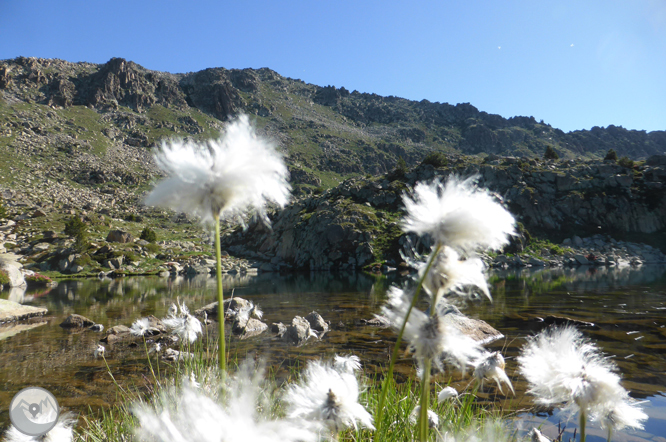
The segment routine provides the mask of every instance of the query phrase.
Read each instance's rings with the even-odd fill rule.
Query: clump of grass
[[[6,285],[10,283],[10,279],[8,273],[4,270],[0,270],[0,285]]]

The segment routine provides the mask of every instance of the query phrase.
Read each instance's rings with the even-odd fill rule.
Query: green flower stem
[[[441,248],[441,244],[438,243],[434,251],[431,255],[428,262],[423,276],[419,279],[417,287],[411,303],[405,316],[402,326],[401,326],[391,358],[388,372],[382,383],[382,389],[378,403],[375,423],[376,421],[376,434],[381,435],[380,431],[382,424],[384,406],[388,389],[388,385],[393,379],[393,373],[405,328],[412,309],[415,305],[422,289],[423,283],[435,259]]]
[[[220,220],[219,215],[215,215],[215,241],[216,263],[217,296],[218,302],[218,316],[219,338],[219,366],[222,371],[226,371],[226,359],[225,324],[223,300],[223,289],[221,271],[221,255],[220,232]]]
[[[580,432],[580,442],[585,442],[586,438],[586,416],[585,412],[581,407],[580,414],[579,422]]]
[[[422,384],[422,391],[420,407],[420,415],[418,423],[419,425],[419,432],[420,442],[426,442],[428,439],[429,422],[428,417],[430,390],[430,380],[431,362],[430,358],[424,358],[424,368]]]

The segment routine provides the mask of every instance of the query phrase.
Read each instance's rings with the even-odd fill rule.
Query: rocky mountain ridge
[[[0,237],[0,248],[20,252],[27,264],[44,271],[59,272],[62,259],[85,274],[132,264],[133,271],[162,271],[205,268],[210,255],[210,236],[188,216],[142,207],[143,196],[160,173],[153,163],[150,147],[171,136],[205,140],[218,135],[226,119],[240,112],[252,114],[259,130],[276,140],[287,157],[295,198],[290,206],[274,215],[273,231],[255,225],[247,232],[233,232],[234,226],[228,226],[224,244],[232,255],[250,259],[249,264],[229,263],[229,269],[319,269],[362,268],[374,263],[400,264],[399,250],[406,252],[415,242],[399,230],[401,195],[419,180],[442,179],[450,174],[479,175],[479,182],[501,195],[529,232],[558,243],[568,237],[598,235],[640,240],[666,249],[664,185],[664,132],[647,133],[611,127],[565,134],[525,116],[508,119],[480,112],[468,104],[453,105],[413,101],[316,86],[285,78],[268,69],[227,70],[219,68],[178,75],[151,71],[119,58],[102,65],[27,58],[0,61],[0,202],[16,224]],[[95,249],[82,253],[72,250],[73,238],[58,237],[59,249],[33,253],[47,231],[60,231],[71,216],[80,216],[92,233]],[[104,249],[109,229],[127,230],[137,237],[145,226],[155,229],[161,244],[155,247],[131,242],[95,257],[96,249]],[[602,155],[611,147],[620,155],[648,158],[632,167],[594,159],[572,158],[579,155]],[[569,159],[548,162],[540,159],[547,144]],[[431,161],[423,159],[432,153],[442,153]]]

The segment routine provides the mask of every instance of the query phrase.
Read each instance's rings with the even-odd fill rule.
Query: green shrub
[[[82,231],[87,231],[86,224],[79,215],[75,215],[70,218],[71,219],[65,223],[64,233],[69,236],[75,237]]]
[[[604,159],[606,161],[610,161],[617,162],[618,159],[617,154],[614,149],[611,148],[607,153]]]
[[[634,161],[629,158],[625,156],[619,159],[618,164],[623,167],[632,169],[634,166]]]
[[[25,279],[28,284],[35,285],[47,285],[51,283],[53,281],[48,276],[42,275],[38,273],[34,273],[33,275],[26,276]]]
[[[444,167],[448,165],[448,160],[444,153],[434,151],[436,152],[431,152],[425,156],[421,163],[421,164],[425,165],[427,164],[431,165],[436,168]]]
[[[75,265],[79,265],[84,267],[93,264],[93,259],[88,254],[84,253],[74,259],[73,264]]]
[[[152,243],[156,242],[157,238],[157,236],[155,232],[150,228],[146,226],[142,231],[140,237],[141,240],[144,240],[149,242]]]
[[[0,270],[0,285],[6,285],[10,283],[10,279],[8,274],[6,271],[2,270]]]
[[[80,215],[73,215],[70,219],[65,225],[64,233],[69,236],[73,236],[75,240],[74,248],[78,253],[86,251],[89,247],[87,226],[85,222],[81,220]]]
[[[559,156],[555,150],[552,146],[548,145],[544,153],[544,159],[549,160],[555,160],[559,159]]]
[[[127,213],[129,214],[125,214],[124,219],[125,221],[134,222],[141,222],[143,221],[143,217],[140,217],[142,216],[131,213]]]
[[[4,199],[0,198],[0,219],[8,217],[7,216],[7,212],[5,206],[4,208],[3,200]]]
[[[388,179],[391,181],[398,179],[403,178],[408,171],[409,170],[406,161],[400,156],[397,161],[395,168],[388,174]]]

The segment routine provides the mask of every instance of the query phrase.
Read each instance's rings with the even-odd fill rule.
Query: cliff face
[[[303,269],[340,269],[361,267],[377,261],[400,262],[399,251],[407,252],[414,246],[420,249],[417,238],[402,233],[399,227],[402,194],[419,181],[444,180],[451,175],[465,176],[477,175],[479,184],[501,195],[510,209],[529,231],[549,235],[560,240],[570,236],[598,234],[622,237],[629,233],[666,234],[666,155],[652,157],[644,166],[637,169],[628,169],[613,163],[564,161],[558,162],[526,161],[514,158],[502,158],[483,163],[471,163],[469,158],[451,159],[452,166],[437,169],[429,165],[418,166],[402,177],[388,176],[371,179],[350,179],[320,195],[299,200],[275,216],[272,231],[256,226],[247,232],[238,231],[224,239],[226,246],[235,253],[271,262],[275,266]]]

